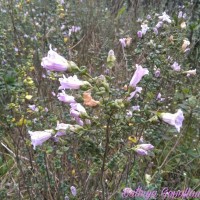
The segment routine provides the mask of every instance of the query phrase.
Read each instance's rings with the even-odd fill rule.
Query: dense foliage
[[[182,190],[189,188],[195,191],[200,191],[199,177],[200,171],[200,124],[200,110],[199,73],[200,53],[199,36],[200,32],[199,9],[200,0],[192,1],[146,1],[122,0],[110,1],[76,0],[62,1],[44,0],[40,1],[30,0],[0,0],[0,7],[0,62],[0,195],[0,199],[83,199],[87,200],[131,198],[129,187],[133,190],[140,187],[145,191],[158,191],[156,198],[152,196],[145,199],[161,199],[160,195],[164,187],[174,190]],[[134,197],[138,200],[146,198]]]

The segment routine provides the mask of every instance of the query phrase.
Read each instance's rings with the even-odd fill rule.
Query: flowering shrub
[[[187,9],[180,7],[173,15],[164,10],[161,14],[154,12],[137,20],[128,18],[135,30],[124,31],[130,23],[123,23],[130,13],[122,7],[115,19],[116,23],[108,19],[113,17],[103,1],[97,6],[95,2],[85,1],[64,2],[66,1],[50,2],[48,6],[41,2],[27,1],[23,3],[16,1],[16,5],[12,5],[16,12],[10,14],[10,23],[14,25],[13,32],[16,38],[11,38],[13,43],[11,58],[3,50],[2,65],[13,71],[2,79],[4,84],[2,91],[5,95],[3,99],[1,128],[3,132],[0,143],[5,152],[0,159],[0,176],[2,181],[0,196],[7,198],[10,193],[13,198],[17,193],[20,199],[111,199],[134,198],[134,189],[139,186],[144,189],[159,190],[163,187],[176,187],[180,189],[187,187],[198,187],[198,168],[191,169],[191,162],[197,167],[199,146],[198,141],[199,119],[200,115],[198,86],[199,80],[198,65],[191,62],[189,56],[193,49],[193,40],[188,36],[190,20],[185,13]],[[88,19],[88,12],[95,13],[102,19],[101,23],[93,22]],[[4,192],[6,187],[11,191],[7,196]],[[80,18],[76,17],[82,10],[83,14]],[[3,165],[1,160],[5,160],[7,164]],[[10,183],[4,188],[4,182]],[[111,37],[105,33],[111,33]]]

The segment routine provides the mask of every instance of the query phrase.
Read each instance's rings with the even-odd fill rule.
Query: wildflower
[[[65,70],[69,69],[69,65],[67,60],[63,57],[59,55],[59,54],[52,50],[51,45],[50,46],[50,51],[49,49],[47,57],[42,58],[42,60],[41,64],[43,67],[44,68],[51,71],[67,71]]]
[[[194,75],[196,75],[196,69],[192,70],[190,70],[182,72],[185,74],[187,74],[187,76]]]
[[[149,74],[149,72],[147,68],[142,68],[142,66],[137,64],[136,63],[136,68],[137,68],[130,82],[130,86],[133,87],[137,87],[135,86],[139,83],[143,76]]]
[[[50,138],[52,137],[53,130],[47,130],[43,131],[34,131],[36,132],[28,131],[29,135],[30,133],[31,139],[31,143],[33,146],[34,151],[36,148],[36,146],[40,146],[46,141]]]
[[[142,31],[138,31],[137,34],[138,38],[142,38]]]
[[[56,96],[55,92],[52,91],[51,94],[54,96]]]
[[[111,49],[108,53],[107,62],[114,62],[116,59],[113,49],[112,51]]]
[[[126,46],[126,38],[123,38],[119,39],[119,40],[122,46],[122,48],[125,48]]]
[[[155,69],[154,71],[154,75],[157,79],[160,75],[160,69],[158,68],[159,69]]]
[[[158,30],[155,26],[153,29],[153,30],[156,36],[157,34],[158,36]]]
[[[28,106],[32,111],[36,111],[37,113],[38,109],[36,106],[36,105],[28,105]]]
[[[166,12],[163,12],[161,16],[157,17],[164,22],[165,21],[169,23],[171,23],[171,19],[170,19],[169,15],[166,14]]]
[[[77,195],[77,191],[75,187],[73,186],[71,186],[70,189],[73,196],[76,196]]]
[[[180,128],[182,127],[182,123],[184,119],[184,117],[183,113],[181,109],[180,109],[175,113],[174,114],[168,113],[161,113],[160,116],[163,121],[173,126],[177,129],[178,132],[180,132]]]
[[[181,26],[182,29],[185,29],[186,27],[186,22],[182,22],[180,26]]]
[[[127,99],[129,102],[137,93],[141,93],[142,89],[142,87],[136,87],[135,91],[131,92],[129,97]]]
[[[178,18],[182,18],[183,14],[183,12],[181,10],[178,14]]]
[[[138,104],[137,106],[133,106],[131,107],[133,111],[140,111],[140,106]]]
[[[133,192],[134,194],[134,191],[130,188],[124,188],[122,192],[122,198],[126,198],[130,197],[131,194],[131,197]]]
[[[64,78],[59,78],[59,79],[61,86],[60,85],[59,89],[79,89],[81,86],[86,85],[91,85],[86,81],[82,81],[78,79],[76,75],[68,77],[67,79],[64,74],[63,77]]]
[[[180,71],[181,69],[180,65],[176,62],[174,62],[172,66],[171,66],[174,71]]]
[[[150,15],[146,15],[148,16],[145,18],[150,19],[151,19],[151,16]]]
[[[156,100],[162,101],[161,102],[165,100],[166,99],[161,97],[161,93],[158,93],[157,98],[156,96]]]
[[[143,24],[141,25],[142,31],[141,29],[142,35],[143,35],[147,34],[146,33],[149,28],[147,24]]]
[[[68,36],[69,35],[70,37],[72,33],[75,33],[81,30],[81,27],[77,26],[72,26],[69,30]]]
[[[58,96],[59,101],[61,101],[67,103],[76,103],[75,98],[73,96],[67,95],[64,91],[63,89],[61,93],[58,93],[57,98]]]
[[[127,110],[126,113],[127,117],[132,117],[132,111],[131,110]]]
[[[149,144],[140,144],[136,146],[138,147],[137,148],[143,149],[147,151],[150,150],[151,150],[155,147],[153,145]]]
[[[153,145],[149,144],[140,144],[136,146],[135,150],[136,154],[137,152],[138,154],[143,156],[144,155],[148,155],[150,150],[151,150],[155,147]]]
[[[155,28],[156,26],[157,29],[162,27],[163,23],[164,22],[160,21],[156,24]]]
[[[190,44],[190,41],[188,39],[184,39],[183,41],[182,48],[183,53]]]

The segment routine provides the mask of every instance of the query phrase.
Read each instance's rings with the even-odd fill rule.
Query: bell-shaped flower
[[[126,46],[126,38],[123,38],[119,39],[119,41],[121,44],[122,48],[125,48]]]
[[[168,113],[161,113],[160,116],[163,121],[173,126],[177,129],[178,132],[180,132],[180,128],[182,127],[182,123],[184,119],[184,117],[183,113],[181,109],[180,109],[175,113],[174,114]]]
[[[164,22],[165,21],[169,23],[171,23],[171,21],[170,16],[165,13],[167,12],[163,12],[161,16],[157,17]]]
[[[163,22],[161,21],[160,21],[156,24],[155,28],[159,29],[160,28],[163,26]]]
[[[133,106],[130,108],[134,111],[140,111],[140,106],[138,104],[137,106]]]
[[[183,52],[185,52],[186,48],[190,45],[190,42],[187,38],[183,40],[183,42],[182,47],[181,47]]]
[[[165,100],[165,98],[160,97],[162,96],[161,93],[158,93],[157,98],[156,96],[156,100],[160,101],[161,102]]]
[[[131,92],[129,97],[127,99],[129,102],[137,93],[141,93],[142,89],[142,87],[136,87],[135,91]]]
[[[155,147],[151,144],[140,144],[136,146],[138,147],[136,148],[147,150],[145,151],[151,150]]]
[[[143,35],[141,30],[140,29],[137,33],[138,38],[142,38]]]
[[[76,103],[75,98],[72,96],[66,94],[64,90],[63,89],[61,93],[58,93],[57,98],[58,96],[58,100],[63,102],[71,104],[69,103]]]
[[[130,86],[133,87],[137,87],[135,86],[139,83],[143,76],[149,74],[149,70],[146,68],[144,68],[140,65],[136,64],[136,68],[137,68],[130,82]]]
[[[37,105],[28,105],[29,108],[33,111],[38,112],[39,109],[35,106]]]
[[[149,144],[141,144],[137,145],[134,149],[137,154],[138,152],[138,154],[143,156],[144,155],[148,155],[150,150],[151,150],[155,147],[153,145]]]
[[[43,67],[44,68],[51,71],[58,71],[56,72],[62,71],[66,71],[69,67],[68,61],[63,57],[61,56],[57,53],[51,49],[51,45],[50,47],[50,51],[49,49],[47,57],[42,58],[42,60],[41,64]]]
[[[87,113],[84,107],[79,103],[71,103],[70,106],[71,106],[70,113],[71,117],[73,117],[80,126],[83,126],[84,124],[83,119],[82,121],[81,116],[87,116]],[[86,122],[85,122],[86,124],[88,123]]]
[[[174,71],[180,71],[181,69],[180,65],[176,62],[174,62],[172,66],[171,66]]]
[[[46,141],[52,137],[53,130],[46,130],[44,131],[38,131],[32,132],[34,131],[28,131],[29,135],[30,133],[31,139],[31,144],[32,144],[34,149],[36,149],[36,146],[40,146]]]
[[[187,76],[196,75],[196,69],[192,70],[190,70],[182,72],[185,74],[187,74]]]
[[[73,186],[71,186],[70,189],[73,196],[76,196],[77,195],[77,191],[75,187]]]
[[[145,35],[147,31],[149,28],[147,24],[142,24],[141,26],[142,30],[141,28],[142,35]]]
[[[76,75],[68,77],[67,79],[64,74],[63,77],[64,78],[59,78],[59,81],[61,85],[59,88],[60,89],[79,89],[81,86],[86,85],[91,85],[86,81],[82,81],[78,79]]]

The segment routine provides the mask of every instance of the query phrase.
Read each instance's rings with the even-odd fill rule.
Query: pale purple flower
[[[65,89],[79,89],[82,85],[89,84],[87,81],[82,81],[78,79],[76,75],[68,77],[67,79],[64,74],[63,77],[64,78],[59,78],[59,79],[61,86],[60,85],[59,90],[62,89],[62,90]]]
[[[157,34],[158,36],[158,30],[155,26],[153,29],[153,30],[156,36]]]
[[[16,47],[14,48],[15,52],[18,52],[20,50]]]
[[[45,108],[45,112],[48,112],[48,108],[46,106]]]
[[[149,15],[147,15],[147,19],[151,19],[151,16]]]
[[[181,10],[178,14],[178,18],[182,18],[183,16],[183,12]]]
[[[180,132],[180,128],[182,127],[182,123],[184,119],[184,117],[183,113],[181,109],[179,109],[175,114],[167,113],[161,113],[160,116],[163,121],[173,126],[177,129],[178,132]]]
[[[138,104],[137,106],[133,106],[131,107],[133,111],[140,111],[140,106]]]
[[[52,137],[53,130],[46,130],[44,131],[38,131],[32,132],[34,131],[28,131],[29,135],[30,133],[31,139],[31,144],[33,145],[33,149],[36,149],[36,146],[40,146],[46,141]]]
[[[131,194],[135,192],[130,188],[124,188],[122,192],[122,198],[127,198],[132,196],[133,195]]]
[[[157,98],[156,96],[156,100],[162,101],[161,102],[165,100],[166,99],[161,97],[161,93],[158,93]]]
[[[85,119],[85,122],[87,125],[91,125],[91,121],[89,119]]]
[[[148,155],[148,152],[146,150],[142,149],[138,149],[140,148],[136,149],[135,148],[135,152],[138,154],[143,156],[144,155]]]
[[[131,110],[127,110],[126,113],[126,114],[128,117],[132,117],[132,111]]]
[[[172,66],[171,66],[174,71],[180,71],[181,69],[180,65],[176,62],[174,62]]]
[[[162,27],[163,23],[164,22],[160,21],[156,24],[155,28],[156,26],[157,29]]]
[[[76,117],[75,119],[77,124],[81,126],[85,125],[84,124],[83,120],[79,117]]]
[[[69,35],[70,37],[72,33],[75,33],[81,30],[82,29],[78,26],[72,26],[69,30],[68,36]]]
[[[53,92],[51,92],[53,96],[56,96],[55,92],[51,91]]]
[[[75,187],[73,186],[71,186],[70,189],[73,196],[76,196],[77,195],[77,191]]]
[[[56,137],[66,135],[66,131],[68,130],[74,132],[78,127],[77,126],[79,125],[74,125],[62,123],[57,122],[57,127],[54,129],[58,131],[55,136]]]
[[[135,86],[139,83],[143,76],[149,74],[149,72],[147,68],[144,68],[140,65],[136,64],[136,68],[137,68],[130,82],[130,86],[133,87],[137,87]]]
[[[74,117],[75,121],[76,119],[77,124],[79,124],[81,126],[85,125],[84,124],[83,120],[80,118],[82,114],[83,115],[87,115],[87,113],[84,107],[79,103],[71,103],[70,106],[71,106],[70,113],[71,116]],[[86,125],[88,122],[87,120]]]
[[[185,19],[187,16],[187,14],[185,12],[182,17]]]
[[[49,49],[47,57],[42,58],[42,60],[41,64],[43,67],[44,68],[51,71],[66,71],[69,67],[68,61],[63,57],[61,56],[57,53],[51,49],[51,44],[50,47],[50,51]]]
[[[155,70],[154,75],[157,79],[160,75],[160,69],[159,68]]]
[[[137,34],[138,38],[142,38],[142,31],[138,31]]]
[[[157,17],[164,22],[165,21],[169,23],[171,23],[171,21],[170,16],[165,13],[167,12],[163,12],[161,16]]]
[[[138,154],[143,156],[144,155],[148,155],[149,151],[153,149],[155,147],[153,145],[149,144],[141,144],[137,145],[135,149],[136,153],[138,153]]]
[[[125,48],[126,46],[126,38],[123,38],[119,39],[119,40],[122,46],[122,48]]]
[[[137,148],[142,149],[148,151],[153,149],[155,147],[151,144],[141,144],[137,145]]]
[[[142,87],[136,87],[135,91],[131,92],[129,97],[127,99],[129,102],[137,93],[141,93],[142,89]]]
[[[37,105],[28,105],[29,108],[33,111],[37,112],[38,110],[39,109],[35,106]]]
[[[57,125],[56,130],[61,131],[65,131],[69,129],[72,129],[73,125],[69,124],[61,123],[57,122]]]
[[[68,196],[66,195],[64,199],[65,200],[70,200]]]
[[[58,93],[57,98],[58,96],[58,100],[66,103],[75,103],[76,102],[74,97],[66,94],[64,90],[63,89],[61,93]]]
[[[141,26],[142,30],[141,28],[142,35],[145,35],[147,31],[149,28],[147,24],[142,24]]]
[[[72,109],[78,111],[80,113],[86,113],[86,111],[84,107],[79,103],[72,103],[70,104],[71,108]]]

